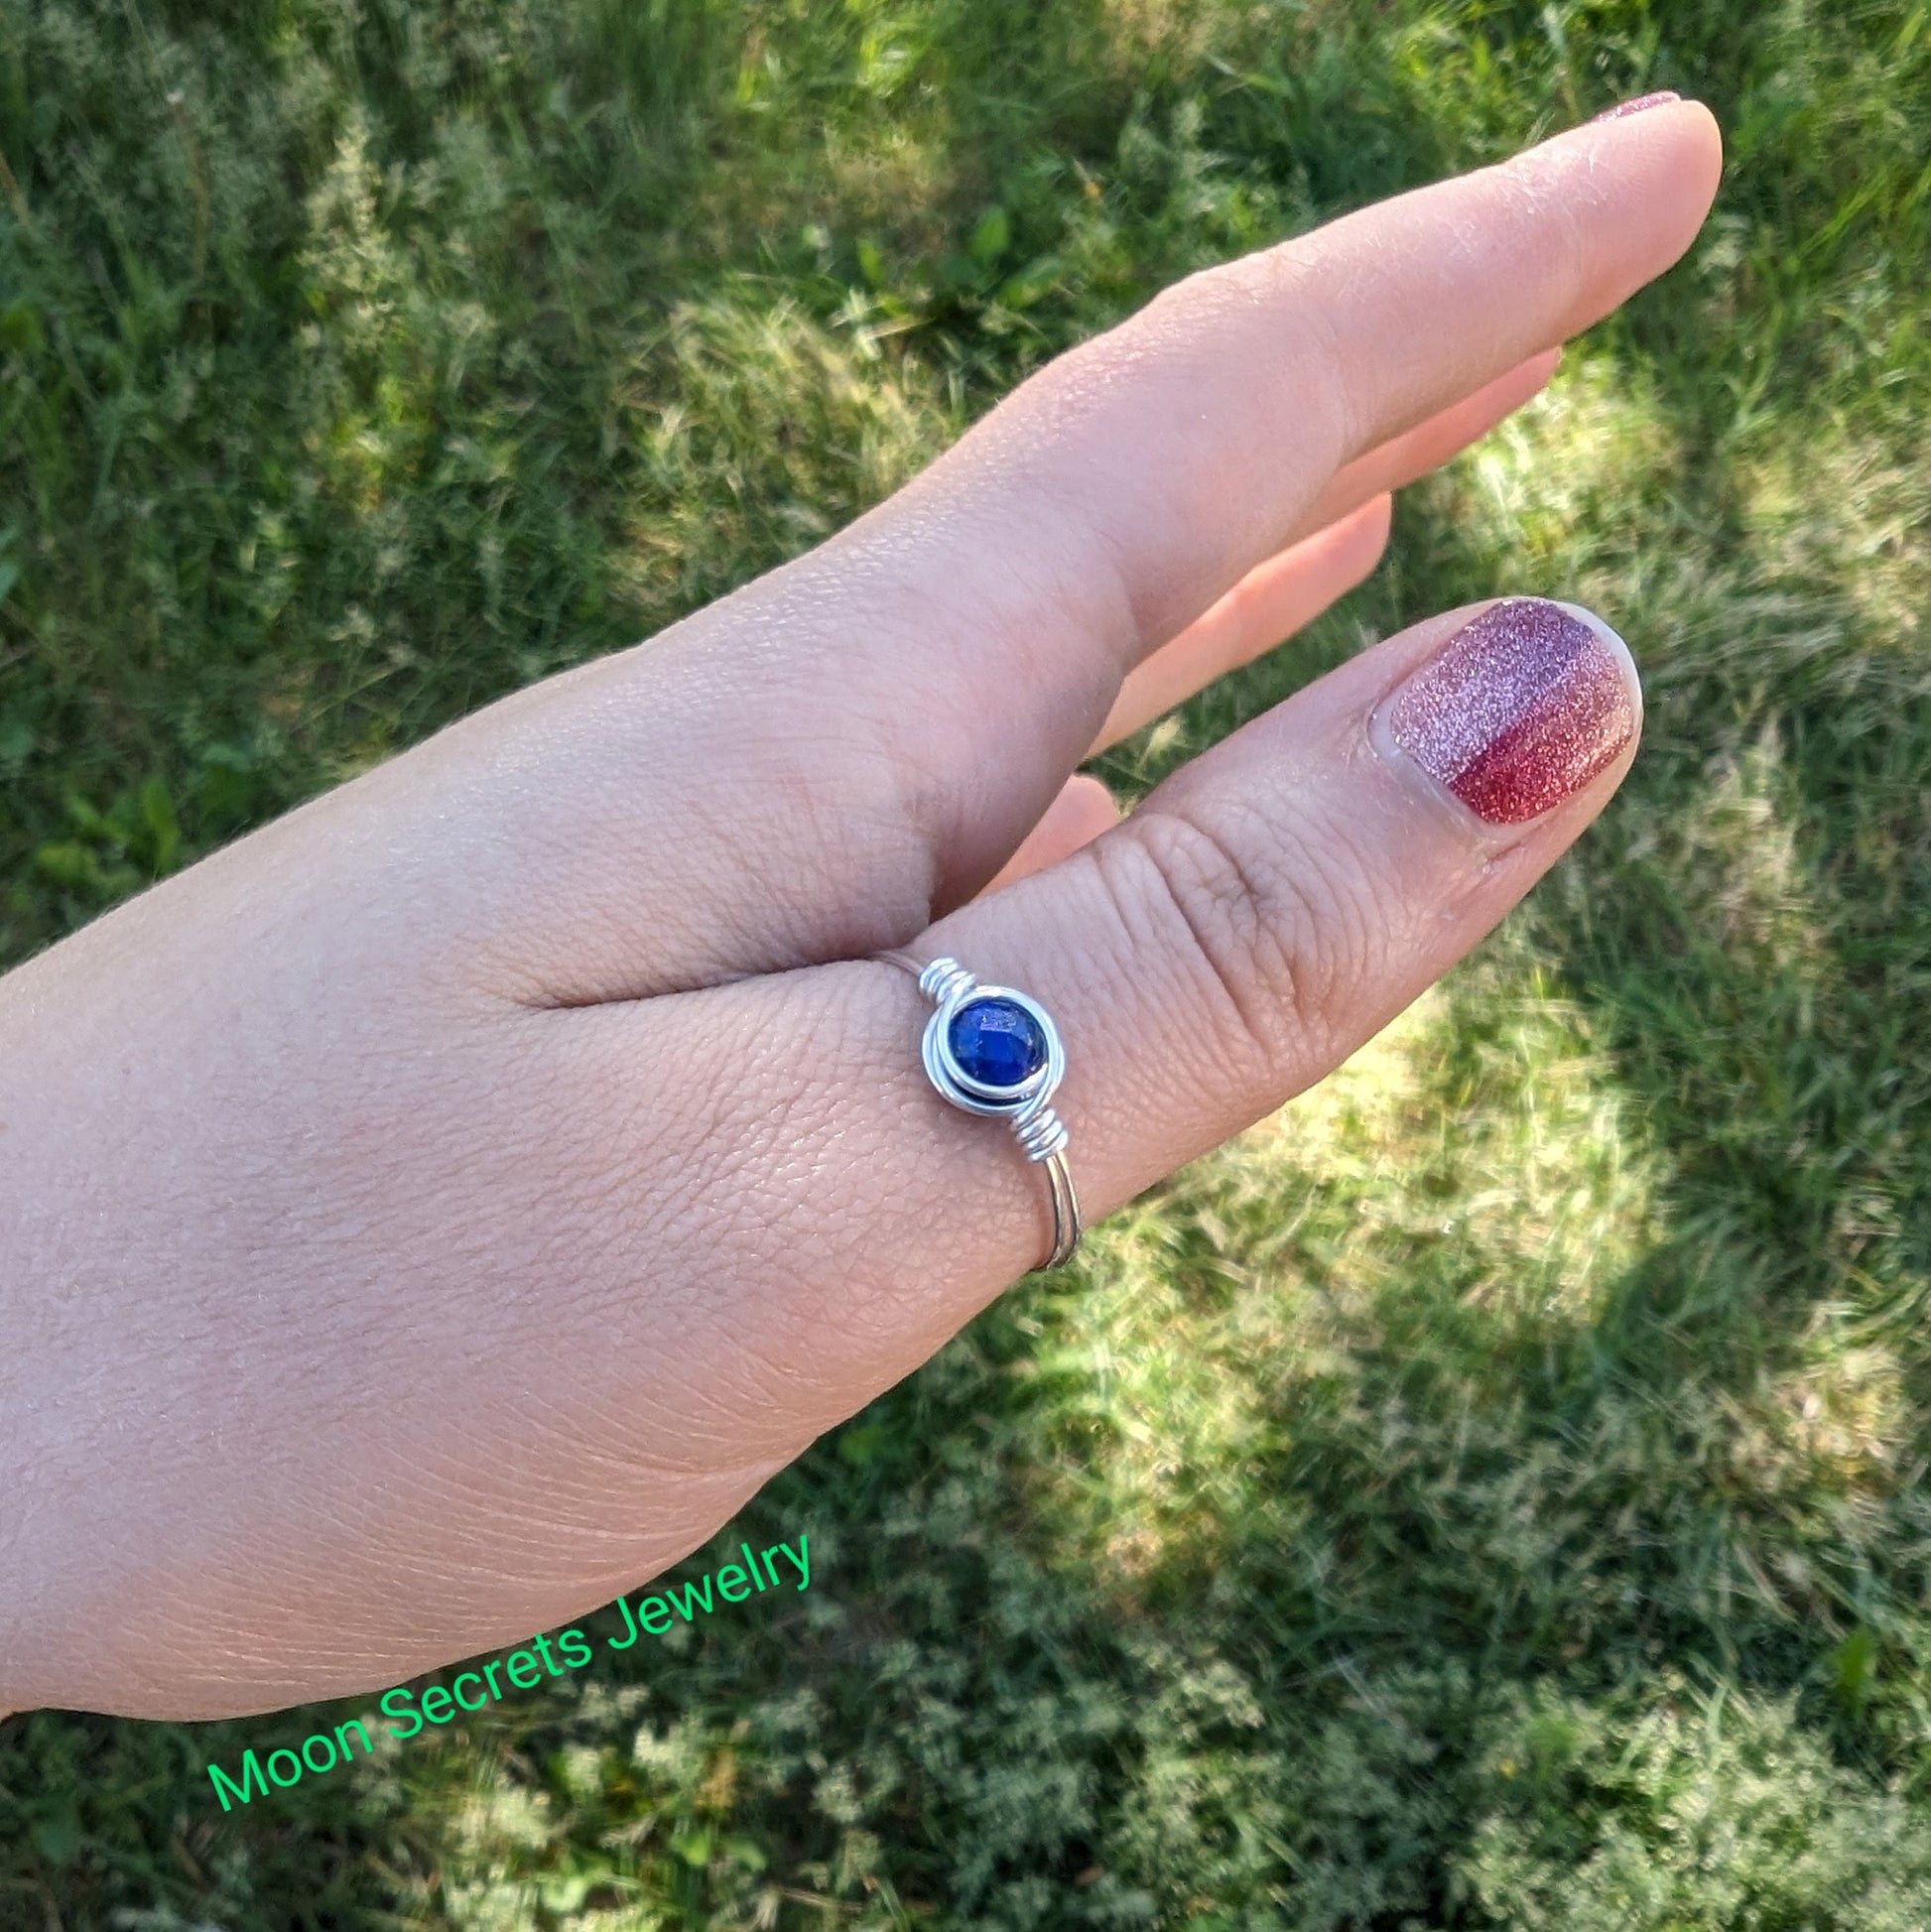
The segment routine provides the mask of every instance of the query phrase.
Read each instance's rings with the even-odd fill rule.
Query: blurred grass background
[[[1100,1229],[1077,1271],[1017,1289],[935,1361],[771,1486],[743,1533],[812,1535],[812,1591],[541,1692],[224,1817],[201,1767],[312,1730],[324,1714],[177,1729],[42,1714],[0,1728],[0,1925],[10,1928],[1277,1927],[1293,1932],[1922,1932],[1931,1921],[1931,584],[1924,521],[1931,481],[1931,15],[1925,4],[1732,0],[7,0],[0,53],[0,960],[19,959],[141,885],[507,688],[636,638],[822,536],[903,479],[1035,363],[1185,273],[1662,85],[1710,100],[1732,152],[1720,209],[1687,263],[1573,351],[1546,399],[1400,507],[1389,563],[1330,619],[1107,761],[1127,794],[1376,633],[1500,588],[1586,599],[1626,631],[1648,679],[1648,743],[1623,796],[1501,935],[1332,1082]]]

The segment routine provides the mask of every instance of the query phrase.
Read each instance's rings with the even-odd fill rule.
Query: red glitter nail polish
[[[1391,740],[1487,824],[1514,825],[1533,820],[1566,801],[1614,760],[1636,733],[1639,699],[1625,658],[1597,628],[1560,602],[1517,597],[1489,606],[1456,634],[1394,694],[1384,715]]]
[[[1591,123],[1620,119],[1656,106],[1680,101],[1681,96],[1673,90],[1657,90],[1618,103],[1593,117]]]

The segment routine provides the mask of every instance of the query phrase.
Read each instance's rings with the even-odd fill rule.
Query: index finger
[[[543,825],[503,827],[489,853],[498,873],[521,843],[533,854],[513,885],[520,964],[537,957],[555,998],[611,999],[901,945],[936,914],[970,897],[1014,851],[1094,740],[1128,671],[1284,543],[1342,465],[1595,322],[1687,249],[1717,189],[1721,142],[1707,109],[1679,102],[1570,131],[1506,162],[1382,202],[1250,257],[1195,275],[1028,380],[929,470],[839,536],[646,648],[575,674],[544,712]],[[728,866],[715,863],[717,804],[689,774],[751,768],[759,781],[732,793]],[[687,849],[704,888],[660,905],[640,886]],[[595,827],[594,840],[558,837],[579,823]]]
[[[1177,283],[1120,326],[1060,358],[1015,392],[945,459],[876,516],[885,521],[942,487],[1021,531],[1020,554],[1073,544],[1104,613],[1092,627],[1090,676],[1119,676],[1283,544],[1327,481],[1346,463],[1592,324],[1676,261],[1694,238],[1718,188],[1722,142],[1708,109],[1688,101],[1571,130],[1504,162],[1380,202],[1314,231]]]

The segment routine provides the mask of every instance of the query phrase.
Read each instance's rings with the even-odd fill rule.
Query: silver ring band
[[[1049,1102],[1065,1074],[1065,1049],[1056,1025],[1039,1002],[1012,988],[983,984],[954,959],[942,957],[922,966],[899,952],[878,956],[913,972],[935,1009],[922,1034],[922,1061],[933,1087],[950,1103],[967,1112],[1005,1118],[1029,1161],[1043,1167],[1048,1184],[1053,1226],[1051,1251],[1035,1272],[1062,1266],[1079,1248],[1083,1230],[1080,1209],[1067,1158],[1068,1128]]]

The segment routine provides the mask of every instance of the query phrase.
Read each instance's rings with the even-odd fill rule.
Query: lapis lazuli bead
[[[974,1082],[991,1089],[1017,1089],[1047,1064],[1048,1051],[1046,1038],[1035,1017],[1014,1001],[994,997],[966,1001],[953,1017],[948,1040],[956,1063]]]

